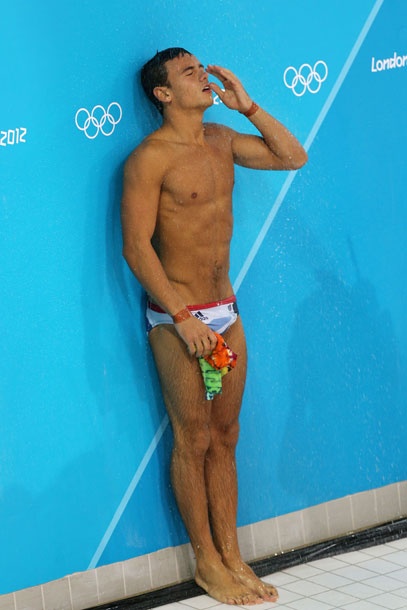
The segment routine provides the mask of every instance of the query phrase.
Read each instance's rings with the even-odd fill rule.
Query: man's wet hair
[[[169,86],[167,69],[165,65],[167,61],[171,60],[179,56],[192,55],[190,52],[183,48],[179,47],[172,47],[161,51],[157,51],[156,55],[144,64],[141,70],[141,83],[145,93],[148,98],[158,110],[162,116],[163,112],[163,105],[156,97],[153,92],[155,87],[165,86]]]

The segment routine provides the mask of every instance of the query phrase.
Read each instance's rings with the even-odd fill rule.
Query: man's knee
[[[238,420],[235,420],[226,424],[213,424],[210,431],[211,437],[211,447],[225,447],[233,449],[236,447],[238,441],[240,428]]]
[[[191,426],[185,427],[175,432],[174,433],[174,450],[181,456],[191,459],[203,457],[207,453],[211,440],[210,430],[207,424],[203,424],[201,425]]]

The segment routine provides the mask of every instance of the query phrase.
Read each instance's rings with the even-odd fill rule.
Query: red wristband
[[[248,118],[254,114],[256,113],[259,108],[259,105],[255,102],[253,100],[251,107],[245,112],[241,112],[244,116]]]
[[[172,316],[172,319],[175,325],[182,322],[186,320],[190,317],[192,316],[192,315],[188,308],[186,306],[185,308],[179,311],[179,312]]]

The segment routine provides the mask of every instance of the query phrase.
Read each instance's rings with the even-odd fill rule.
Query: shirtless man
[[[261,581],[243,561],[239,551],[236,526],[237,494],[235,452],[239,431],[238,420],[246,373],[246,350],[244,333],[228,273],[230,243],[232,232],[232,193],[234,181],[234,163],[248,168],[270,170],[296,170],[307,161],[306,152],[292,134],[272,116],[257,106],[231,71],[215,65],[203,66],[190,52],[177,48],[159,52],[142,68],[142,84],[147,95],[164,117],[162,126],[146,138],[129,157],[125,168],[122,213],[124,245],[123,254],[132,271],[148,294],[147,318],[150,343],[158,370],[163,396],[173,429],[174,441],[171,469],[172,482],[180,512],[188,532],[196,559],[195,581],[215,599],[227,604],[251,604],[278,600],[276,588]],[[223,378],[223,392],[211,400],[206,400],[203,381],[197,358],[211,353],[217,342],[213,330],[218,330],[238,357],[236,368]],[[222,125],[203,123],[203,113],[213,102],[213,91],[229,109],[246,115],[261,135],[244,135]],[[212,319],[211,327],[190,313],[199,310]],[[217,78],[223,85],[207,82],[209,74]]]

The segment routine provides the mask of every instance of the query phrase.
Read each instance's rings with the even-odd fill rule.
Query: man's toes
[[[244,598],[243,605],[255,605],[263,603],[264,600],[257,594],[252,594],[254,595],[246,595]]]
[[[279,596],[277,589],[272,585],[266,585],[266,589],[271,599],[270,600],[270,601],[277,600]]]

